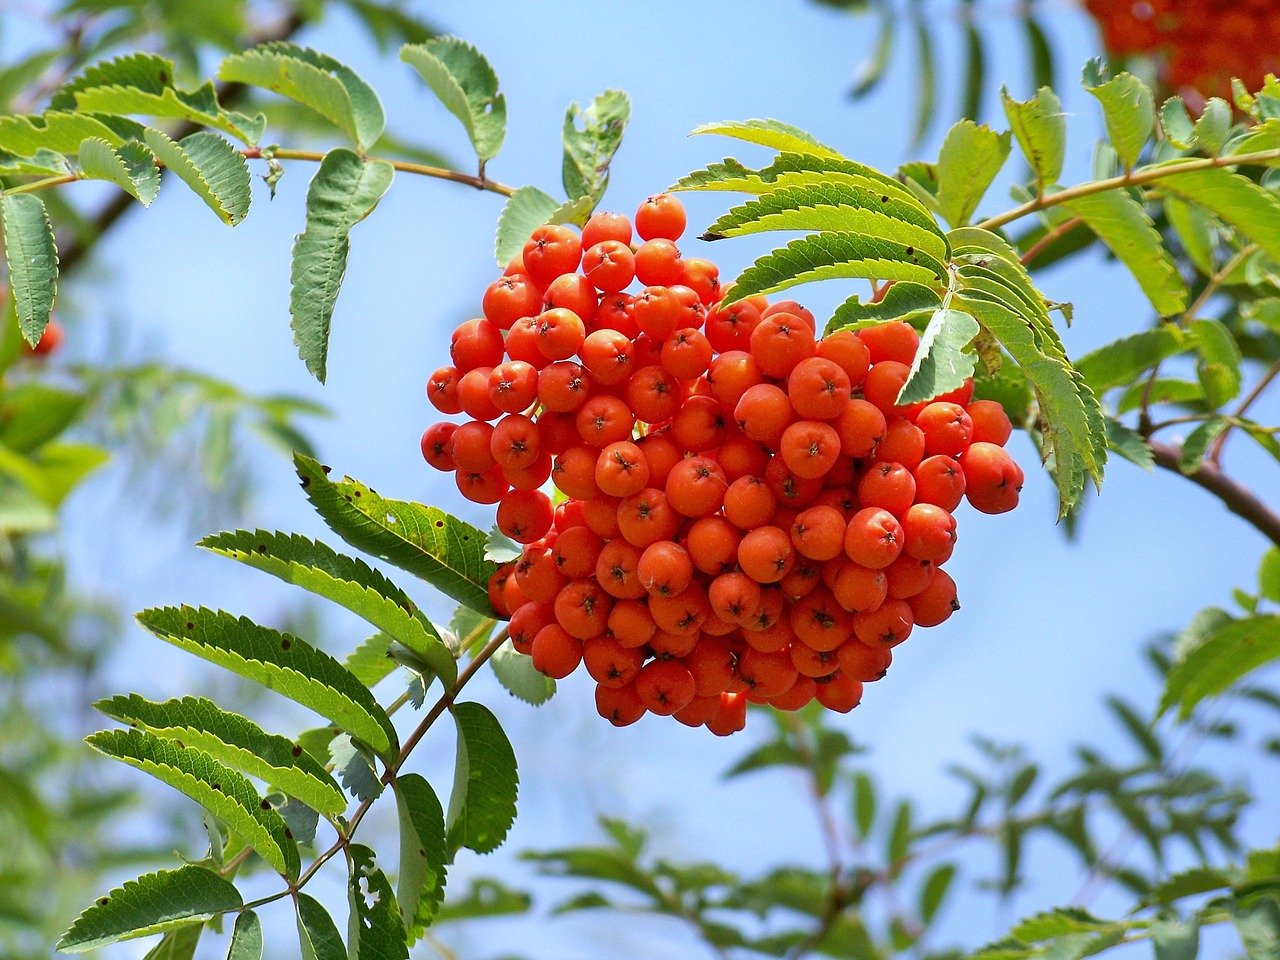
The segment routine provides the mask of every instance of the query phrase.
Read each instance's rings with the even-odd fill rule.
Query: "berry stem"
[[[1079,184],[1052,194],[1043,195],[976,225],[980,229],[992,230],[1030,214],[1077,199],[1115,189],[1141,185],[1183,173],[1238,166],[1267,164],[1280,158],[1280,148],[1232,156],[1201,158],[1173,164],[1147,167],[1116,177]]]

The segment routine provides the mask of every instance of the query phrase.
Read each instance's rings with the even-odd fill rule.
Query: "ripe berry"
[[[534,230],[522,249],[522,260],[528,274],[535,284],[543,288],[547,287],[556,277],[570,273],[577,268],[581,259],[582,245],[579,237],[570,228],[560,225],[543,225]]]
[[[648,241],[660,238],[675,241],[679,239],[683,233],[686,225],[686,216],[682,203],[675,197],[669,194],[659,194],[650,197],[639,207],[634,218],[635,230],[643,240]]]

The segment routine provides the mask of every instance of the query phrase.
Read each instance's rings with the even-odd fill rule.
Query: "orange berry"
[[[653,596],[674,596],[685,590],[692,583],[694,568],[689,553],[684,547],[670,540],[662,540],[645,547],[637,562],[637,581],[645,592]]]
[[[946,571],[938,569],[925,589],[908,600],[915,624],[924,627],[932,627],[944,622],[954,612],[960,608],[955,582]]]
[[[789,374],[787,392],[793,408],[800,417],[815,420],[835,420],[849,404],[851,387],[849,377],[841,367],[833,361],[815,356],[801,361]]]
[[[874,611],[854,613],[852,619],[854,633],[861,642],[874,646],[891,647],[906,640],[910,634],[914,623],[911,607],[903,600],[890,599]]]
[[[889,512],[879,508],[866,508],[861,510],[850,520],[846,530],[844,545],[846,555],[854,562],[873,569],[883,569],[895,560],[903,549],[904,534],[899,521]]]
[[[635,229],[638,235],[646,241],[661,238],[673,241],[678,240],[683,233],[686,225],[686,216],[683,205],[679,199],[670,194],[663,193],[650,197],[638,208],[634,218]]]
[[[919,345],[919,336],[909,324],[899,321],[894,321],[863,328],[857,332],[857,336],[868,348],[870,364],[876,364],[886,361],[891,361],[910,366],[913,361]]]
[[[540,629],[533,639],[531,650],[534,668],[554,679],[564,679],[576,670],[582,659],[582,642],[569,634],[558,624],[551,624]]]
[[[636,692],[634,683],[615,688],[596,686],[595,699],[597,710],[601,717],[611,722],[614,726],[621,727],[634,723],[644,716],[646,708]]]
[[[652,660],[641,669],[635,680],[635,690],[642,704],[652,713],[663,716],[669,716],[688,705],[694,698],[696,689],[692,673],[678,660]]]
[[[989,400],[976,400],[968,404],[967,412],[973,424],[972,442],[985,442],[1003,446],[1012,435],[1012,424],[1004,409],[998,402]]]
[[[788,534],[776,526],[764,526],[747,532],[738,547],[738,562],[744,572],[756,582],[764,584],[778,582],[788,573],[795,560],[795,554]]]
[[[694,518],[707,516],[720,510],[728,483],[724,472],[716,461],[706,457],[691,457],[678,462],[668,474],[665,486],[666,496],[673,509],[681,515]]]
[[[639,446],[629,441],[624,440],[608,444],[601,451],[595,465],[595,478],[598,488],[608,496],[622,498],[638,493],[649,484],[650,472],[648,463]]]

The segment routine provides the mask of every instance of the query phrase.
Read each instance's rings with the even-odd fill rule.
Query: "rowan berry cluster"
[[[956,543],[954,512],[965,496],[979,512],[1001,513],[1017,505],[1023,473],[1003,448],[1012,427],[999,403],[972,399],[972,383],[928,403],[896,404],[920,340],[910,324],[894,322],[816,339],[814,315],[792,300],[770,304],[760,295],[725,305],[716,267],[705,259],[681,257],[675,244],[685,229],[685,211],[675,198],[662,194],[644,202],[632,223],[621,214],[597,213],[579,234],[563,226],[541,226],[483,298],[483,317],[464,322],[452,335],[452,364],[433,373],[426,390],[436,409],[470,419],[435,424],[422,435],[422,454],[433,467],[452,472],[464,497],[497,507],[497,527],[525,547],[518,561],[501,569],[489,585],[493,605],[509,622],[512,644],[547,675],[563,679],[583,664],[595,683],[598,712],[619,726],[652,712],[724,735],[743,728],[748,701],[794,710],[813,700],[842,713],[858,705],[864,684],[885,676],[894,648],[916,628],[940,624],[957,608],[955,581],[941,568]],[[542,488],[550,481],[565,499],[556,506]]]
[[[1101,26],[1105,48],[1114,55],[1160,55],[1163,81],[1175,91],[1197,91],[1204,96],[1231,97],[1231,79],[1238,76],[1251,91],[1260,88],[1268,73],[1280,71],[1280,51],[1274,40],[1280,33],[1280,9],[1274,0],[1086,0],[1086,7]]]

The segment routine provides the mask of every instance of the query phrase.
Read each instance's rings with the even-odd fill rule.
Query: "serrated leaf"
[[[297,914],[297,922],[302,960],[347,960],[347,954],[342,937],[330,915],[320,903],[306,893],[298,893],[294,898]]]
[[[854,774],[853,806],[854,822],[858,836],[861,840],[865,840],[870,835],[875,819],[877,805],[874,782],[866,773],[859,771]]]
[[[3,217],[5,249],[9,273],[8,280],[23,337],[32,347],[38,343],[50,318],[57,291],[58,259],[52,226],[42,200],[31,194],[7,194],[0,198],[0,213]]]
[[[193,133],[176,143],[161,131],[149,127],[144,134],[146,143],[164,165],[185,183],[228,225],[235,226],[248,214],[251,200],[251,180],[246,160],[230,143],[218,135],[204,131]]]
[[[780,121],[769,119],[749,119],[742,121],[731,121],[702,124],[691,131],[690,135],[720,135],[771,148],[783,153],[797,153],[836,159],[844,159],[840,154],[799,128]]]
[[[864,303],[856,296],[849,298],[836,309],[826,327],[825,336],[842,329],[873,325],[879,322],[904,319],[911,316],[927,314],[931,316],[941,306],[942,300],[940,293],[930,287],[917,283],[900,281],[893,284],[881,300],[875,303]]]
[[[137,615],[137,622],[163,640],[273,690],[318,713],[365,742],[381,754],[391,750],[396,739],[393,726],[370,692],[332,657],[299,638],[220,611],[184,606],[147,609]]]
[[[1168,173],[1156,182],[1161,191],[1206,209],[1235,228],[1274,260],[1280,260],[1280,200],[1272,193],[1240,174],[1217,168]],[[1155,165],[1160,168],[1174,168],[1188,162],[1184,160]]]
[[[739,276],[725,299],[726,305],[756,294],[775,292],[805,283],[838,278],[866,278],[884,280],[905,280],[928,284],[940,284],[946,274],[946,267],[931,255],[910,246],[851,233],[820,233],[800,238],[758,259]]]
[[[1164,713],[1176,706],[1181,720],[1188,719],[1197,704],[1208,697],[1220,694],[1253,670],[1280,657],[1280,615],[1269,614],[1231,621],[1219,627],[1210,637],[1190,651],[1172,667],[1166,679],[1165,689],[1159,705],[1159,713]]]
[[[213,552],[232,558],[324,597],[354,612],[424,658],[447,687],[457,679],[456,661],[435,629],[406,594],[384,576],[360,560],[339,553],[323,543],[299,535],[242,530],[205,537],[198,545]]]
[[[1116,405],[1118,415],[1130,412],[1144,405],[1149,393],[1150,404],[1170,403],[1184,405],[1191,409],[1204,410],[1203,391],[1199,383],[1175,378],[1158,377],[1151,381],[1149,389],[1147,382],[1139,382],[1132,385],[1123,393]]]
[[[177,869],[159,871],[128,881],[99,900],[80,915],[58,942],[57,949],[63,952],[82,952],[119,941],[148,935],[195,922],[202,922],[220,914],[239,909],[244,902],[234,885],[211,870],[195,865],[187,865]]]
[[[1131,385],[1142,374],[1158,363],[1189,348],[1188,339],[1176,325],[1162,324],[1157,327],[1115,341],[1076,360],[1076,369],[1098,396],[1115,387]]]
[[[531,657],[515,651],[509,644],[500,647],[490,660],[490,664],[496,677],[504,688],[513,696],[533,706],[538,706],[550,700],[556,693],[556,681],[534,668]]]
[[[160,187],[160,175],[152,151],[143,144],[134,141],[124,144],[118,150],[106,141],[98,138],[90,138],[81,144],[78,159],[82,175],[87,178],[105,180],[115,184],[146,206],[154,200]]]
[[[953,226],[965,226],[1007,159],[1011,149],[1011,132],[996,132],[987,126],[977,124],[970,120],[962,120],[953,126],[943,141],[937,166],[938,183],[937,204],[944,219]]]
[[[1064,203],[1063,207],[1082,219],[1085,223],[1130,271],[1160,316],[1179,314],[1186,308],[1187,290],[1174,260],[1164,248],[1161,237],[1142,205],[1129,194],[1118,189],[1083,197]]]
[[[489,853],[503,842],[515,818],[518,780],[516,758],[504,731],[492,713],[480,703],[466,702],[453,705],[452,712],[458,732],[455,777],[447,815],[448,846],[451,857],[462,846],[480,853]]]
[[[1228,874],[1220,869],[1200,866],[1174,874],[1158,884],[1140,900],[1140,906],[1149,906],[1159,904],[1169,904],[1184,898],[1227,888],[1231,885],[1232,879]]]
[[[219,79],[268,89],[312,109],[342,129],[362,148],[367,148],[377,141],[386,126],[384,112],[375,92],[347,66],[322,53],[287,42],[271,42],[225,58],[218,70]]]
[[[490,530],[486,541],[485,552],[485,558],[498,564],[510,563],[518,559],[522,553],[522,546],[505,535],[495,524]]]
[[[1206,103],[1195,123],[1194,130],[1197,144],[1214,156],[1221,153],[1229,138],[1233,120],[1233,112],[1230,105],[1220,97],[1211,97]]]
[[[417,774],[402,774],[393,783],[397,801],[400,832],[400,854],[397,895],[402,920],[411,942],[421,937],[421,931],[430,925],[444,895],[447,854],[445,821],[442,805],[428,782]]]
[[[624,91],[610,89],[598,94],[585,109],[574,102],[567,108],[563,124],[562,137],[564,152],[562,167],[562,180],[568,198],[589,197],[593,203],[598,202],[608,185],[610,163],[620,145],[631,110],[630,99]]]
[[[1241,386],[1240,364],[1242,360],[1241,352],[1231,331],[1220,321],[1209,319],[1197,319],[1190,324],[1189,330],[1193,338],[1198,356],[1197,373],[1206,398],[1211,408],[1218,409],[1238,394]]]
[[[371,688],[391,674],[396,669],[397,663],[388,653],[393,639],[387,634],[380,631],[362,642],[348,655],[343,664],[362,684]]]
[[[166,740],[174,740],[203,751],[227,766],[262,780],[324,813],[337,815],[345,810],[347,804],[337,784],[324,768],[296,744],[284,737],[267,733],[247,718],[223,710],[209,699],[190,697],[155,703],[132,693],[98,701],[94,707],[111,718]]]
[[[191,798],[227,824],[228,828],[240,836],[275,870],[291,879],[298,876],[299,858],[297,848],[279,814],[263,801],[248,779],[217,761],[201,750],[186,746],[180,741],[167,741],[142,730],[103,730],[86,738],[86,742],[99,752],[142,770]]]
[[[859,233],[916,247],[941,261],[950,255],[946,240],[932,218],[921,212],[918,205],[890,197],[886,201],[882,192],[852,183],[842,183],[834,178],[828,182],[803,186],[780,187],[730,210],[709,227],[702,239],[713,240],[768,231],[826,231]]]
[[[1203,274],[1212,275],[1216,270],[1216,245],[1214,219],[1203,209],[1184,202],[1174,197],[1165,197],[1164,202],[1165,214],[1189,259]]]
[[[1005,111],[1017,140],[1032,169],[1040,192],[1055,183],[1061,174],[1065,154],[1066,122],[1061,103],[1051,89],[1043,86],[1030,101],[1016,101],[1002,88],[1001,95]]]
[[[240,913],[236,919],[226,960],[263,960],[263,936],[260,919],[252,910]]]
[[[487,594],[487,582],[497,566],[484,559],[485,536],[480,530],[434,507],[386,499],[352,478],[332,482],[318,462],[298,454],[294,461],[308,498],[329,526],[351,545],[422,578],[447,595],[486,616],[494,615]]]
[[[1030,943],[1054,940],[1071,934],[1088,933],[1104,930],[1115,925],[1114,922],[1098,918],[1079,908],[1071,907],[1056,909],[1031,916],[1021,921],[1010,930],[1010,935],[1019,940]]]
[[[405,931],[391,885],[385,875],[375,864],[374,850],[360,844],[352,844],[348,847],[351,869],[348,885],[348,899],[350,906],[349,931],[348,936],[352,960],[407,960],[408,954]]]
[[[949,891],[957,873],[956,865],[949,863],[944,863],[933,869],[926,878],[922,886],[920,896],[920,915],[925,924],[931,922]]]
[[[366,161],[350,150],[339,148],[326,153],[308,189],[306,207],[306,227],[295,239],[292,255],[290,307],[291,325],[300,356],[310,371],[323,383],[326,377],[329,336],[333,312],[347,265],[350,230],[372,212],[393,181],[394,169],[389,162],[378,160]]]
[[[1155,117],[1154,97],[1149,87],[1140,79],[1127,72],[1108,78],[1102,60],[1094,59],[1085,66],[1083,84],[1085,89],[1101,103],[1110,140],[1126,170],[1132,169],[1152,133]]]
[[[121,131],[130,126],[141,130],[140,126],[122,118],[111,118],[111,122],[101,116],[61,111],[50,111],[40,116],[12,115],[0,116],[0,150],[18,157],[34,157],[43,153],[70,155],[77,154],[82,143],[89,138],[101,138],[115,148],[121,145],[133,134]]]
[[[25,176],[48,177],[64,176],[72,173],[72,165],[67,158],[50,150],[40,149],[31,158],[21,158],[0,154],[0,176]]]
[[[948,309],[940,309],[933,314],[921,337],[919,347],[896,403],[907,404],[928,400],[958,388],[973,374],[978,356],[967,347],[980,330],[978,322],[967,313]]]
[[[1193,121],[1182,97],[1174,96],[1165,100],[1160,109],[1160,125],[1166,139],[1175,147],[1182,150],[1192,149],[1196,141]]]
[[[415,69],[444,105],[463,125],[482,165],[497,154],[505,137],[506,117],[506,99],[499,91],[498,77],[490,64],[477,48],[457,36],[436,37],[419,44],[407,44],[401,48],[399,58]]]

